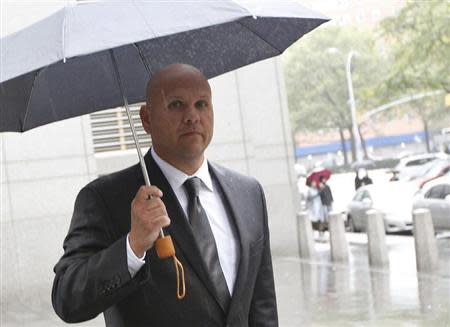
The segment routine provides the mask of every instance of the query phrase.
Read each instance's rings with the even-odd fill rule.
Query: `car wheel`
[[[351,216],[349,215],[347,218],[347,229],[345,229],[349,232],[358,232],[357,228],[355,227],[354,222]]]

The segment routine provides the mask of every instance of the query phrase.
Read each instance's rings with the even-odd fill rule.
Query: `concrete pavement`
[[[416,274],[414,240],[412,236],[396,236],[390,235],[386,237],[390,263],[389,268],[377,269],[370,268],[368,260],[367,238],[365,234],[346,233],[350,252],[348,264],[335,264],[331,262],[329,243],[316,242],[317,260],[308,261],[293,257],[274,257],[274,265],[280,321],[280,327],[314,326],[450,326],[450,237],[438,238],[439,256],[439,269],[431,274]],[[60,321],[50,306],[50,289],[48,294],[42,294],[41,299],[31,304],[23,305],[11,298],[2,304],[2,320],[1,327],[58,327],[68,326]],[[105,326],[101,316],[94,320],[72,326],[95,327]]]
[[[316,242],[317,260],[309,261],[296,258],[275,258],[274,262],[279,306],[280,326],[286,327],[305,326],[450,326],[450,238],[438,238],[439,256],[439,269],[431,274],[416,274],[414,240],[412,236],[400,236],[388,235],[386,239],[390,264],[388,268],[376,269],[369,266],[367,242],[367,235],[347,233],[350,255],[348,264],[335,264],[331,262],[329,244]]]

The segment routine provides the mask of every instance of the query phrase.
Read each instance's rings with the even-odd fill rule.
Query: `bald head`
[[[152,99],[155,99],[161,96],[161,92],[164,92],[164,87],[168,85],[168,84],[172,84],[171,87],[178,86],[175,84],[181,84],[185,82],[187,78],[196,80],[198,82],[203,84],[204,82],[210,92],[210,87],[208,82],[206,78],[202,72],[194,66],[186,64],[179,63],[175,63],[166,66],[161,69],[155,73],[147,83],[146,96],[147,106],[151,106]]]
[[[203,161],[203,153],[210,142],[213,134],[213,110],[210,86],[205,76],[195,67],[184,64],[172,64],[163,68],[153,75],[148,84],[146,105],[142,105],[140,113],[143,126],[146,132],[151,135],[153,149],[165,161],[189,175],[195,172],[201,165]]]

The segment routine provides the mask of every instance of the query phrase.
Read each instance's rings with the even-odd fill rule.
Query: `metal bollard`
[[[329,227],[330,237],[331,253],[331,257],[333,261],[348,261],[348,246],[345,233],[345,228],[344,221],[342,213],[332,212],[329,216]]]
[[[314,259],[316,254],[315,250],[314,243],[312,226],[310,218],[307,212],[305,211],[297,213],[297,219],[299,254],[301,258],[310,259]]]
[[[416,209],[413,213],[413,227],[415,244],[416,258],[416,263],[417,271],[422,272],[430,272],[438,268],[438,253],[436,240],[434,232],[434,228],[430,212],[428,209]]]
[[[373,266],[383,267],[389,265],[389,260],[387,247],[386,245],[385,228],[383,216],[377,210],[371,209],[366,212],[367,218],[367,228],[369,260],[370,265]]]

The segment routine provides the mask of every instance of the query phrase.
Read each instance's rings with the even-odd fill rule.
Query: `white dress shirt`
[[[189,178],[196,176],[202,181],[199,193],[200,201],[206,213],[216,242],[220,264],[225,277],[230,294],[232,295],[236,278],[239,254],[239,247],[231,219],[228,215],[219,193],[214,187],[209,171],[207,162],[205,159],[200,168],[191,176],[188,175],[174,167],[160,158],[152,148],[151,153],[155,161],[168,181],[178,200],[187,218],[188,197],[182,184]],[[127,253],[128,269],[132,277],[135,275],[145,262],[143,258],[136,257],[129,244],[127,236]]]

